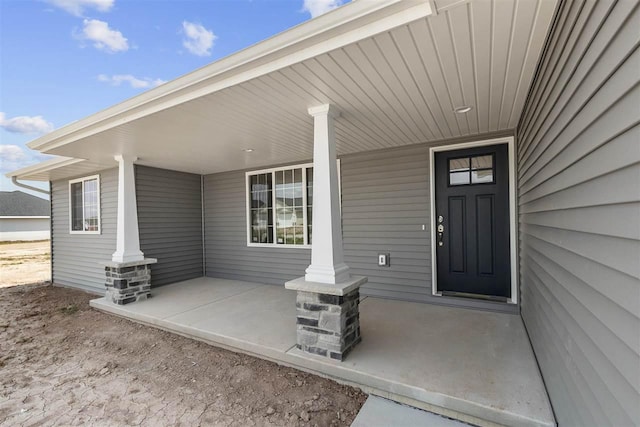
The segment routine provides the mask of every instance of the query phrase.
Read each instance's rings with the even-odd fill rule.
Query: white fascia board
[[[66,157],[60,157],[51,159],[4,174],[7,178],[15,177],[19,179],[26,179],[23,177],[31,176],[36,174],[45,173],[49,171],[74,164],[85,161],[84,159],[79,159]]]
[[[430,0],[380,0],[374,1],[358,0],[339,8],[197,70],[102,111],[56,130],[27,144],[29,148],[45,152],[118,126],[189,101],[221,90],[317,56],[431,15],[434,9]]]
[[[46,219],[50,218],[50,216],[0,216],[0,219]]]

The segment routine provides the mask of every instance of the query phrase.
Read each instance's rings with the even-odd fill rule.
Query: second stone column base
[[[315,282],[308,282],[301,278],[286,283],[285,288],[297,291],[296,305],[297,309],[297,347],[304,352],[340,361],[344,360],[346,356],[361,340],[359,320],[359,287],[367,281],[367,277],[353,277],[342,284],[332,285]]]

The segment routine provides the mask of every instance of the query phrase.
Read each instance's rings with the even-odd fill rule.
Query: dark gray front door
[[[439,152],[435,153],[436,230],[437,289],[444,294],[497,297],[502,299],[511,297],[511,285],[509,207],[508,150],[507,143],[461,150]]]

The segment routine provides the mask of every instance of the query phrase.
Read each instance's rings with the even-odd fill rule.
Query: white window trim
[[[246,231],[247,247],[275,248],[280,248],[311,249],[312,245],[307,243],[308,235],[307,208],[307,193],[306,188],[307,182],[306,173],[302,173],[303,179],[303,202],[304,206],[303,213],[305,227],[304,228],[304,239],[305,243],[301,245],[289,244],[267,243],[255,243],[251,242],[251,226],[250,203],[249,199],[250,191],[250,176],[260,174],[277,172],[278,171],[313,167],[314,163],[306,163],[302,164],[297,164],[258,170],[246,171],[245,176],[246,226]],[[340,159],[337,159],[338,184],[339,192],[340,207],[342,210],[341,187],[341,178]],[[271,178],[274,186],[272,193],[272,208],[275,209],[275,175]],[[273,227],[275,234],[275,223]],[[274,221],[276,217],[274,211]]]
[[[101,192],[100,175],[92,175],[85,177],[69,180],[68,184],[69,202],[69,230],[70,234],[91,234],[96,235],[101,234]],[[98,230],[94,231],[74,230],[72,228],[73,221],[72,214],[72,196],[71,187],[73,183],[83,182],[82,195],[83,215],[84,217],[84,181],[92,180],[97,179],[97,201],[98,223]]]

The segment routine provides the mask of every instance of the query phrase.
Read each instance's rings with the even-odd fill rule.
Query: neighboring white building
[[[50,239],[50,201],[19,191],[8,192],[4,191],[0,193],[0,241],[26,241],[45,240]]]

